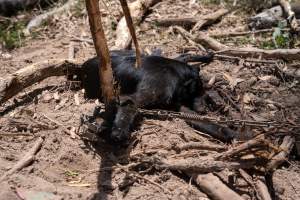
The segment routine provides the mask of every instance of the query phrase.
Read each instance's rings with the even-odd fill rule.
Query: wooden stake
[[[137,39],[136,34],[134,27],[133,22],[128,5],[127,1],[125,0],[120,0],[121,5],[123,10],[127,25],[128,28],[132,38],[133,42],[135,46],[136,52],[136,67],[140,67],[141,65],[141,53]]]
[[[104,31],[102,25],[101,15],[99,7],[99,3],[98,0],[86,0],[86,6],[89,18],[90,29],[92,34],[93,39],[96,52],[101,62],[100,61],[99,72],[99,76],[101,85],[98,87],[102,89],[102,94],[104,98],[104,102],[106,106],[116,100],[116,96],[115,91],[113,85],[113,76],[110,57],[109,51],[106,40]]]

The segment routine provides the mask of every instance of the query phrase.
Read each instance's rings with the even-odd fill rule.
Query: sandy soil
[[[171,199],[196,199],[209,199],[187,176],[180,172],[158,171],[151,169],[146,169],[139,172],[143,178],[139,178],[117,166],[133,163],[138,155],[163,155],[169,157],[201,156],[214,155],[210,151],[189,151],[179,154],[171,148],[176,144],[181,144],[188,141],[213,142],[212,138],[197,134],[194,130],[181,120],[162,121],[158,120],[146,120],[140,129],[135,132],[130,148],[117,152],[113,151],[113,147],[101,142],[84,141],[73,131],[79,127],[79,118],[82,113],[91,113],[97,102],[84,100],[82,91],[73,87],[76,83],[67,82],[65,77],[52,77],[27,89],[0,107],[3,116],[0,118],[0,175],[10,169],[33,145],[38,137],[43,137],[44,141],[40,150],[37,154],[35,160],[31,165],[12,175],[7,177],[1,185],[0,200],[18,199],[21,194],[26,196],[42,194],[51,199]],[[214,75],[220,87],[236,101],[239,106],[244,106],[243,116],[253,119],[265,118],[270,119],[281,119],[288,118],[295,121],[299,120],[299,86],[294,79],[281,80],[272,68],[256,66],[246,67],[228,62],[215,61],[203,68],[201,74],[207,83]],[[83,10],[81,15],[75,17],[72,13],[68,13],[52,21],[49,26],[42,28],[40,35],[33,39],[27,39],[24,46],[9,52],[12,58],[0,60],[0,74],[4,76],[33,63],[48,59],[67,58],[70,44],[74,45],[76,50],[75,59],[83,62],[95,54],[93,46],[85,42],[72,40],[79,38],[90,38],[88,23],[86,14]],[[163,28],[156,26],[153,20],[160,17],[171,17],[181,16],[200,17],[220,8],[215,5],[206,5],[194,4],[187,7],[188,1],[178,0],[166,0],[154,7],[137,30],[141,47],[146,51],[161,48],[165,56],[172,57],[189,47],[193,46],[169,28]],[[300,199],[300,187],[299,164],[293,156],[289,164],[276,171],[273,176],[274,186],[278,199]],[[224,17],[222,21],[205,31],[212,33],[219,33],[227,30],[239,28],[245,24],[245,16],[241,17],[241,13],[233,13]],[[110,46],[113,45],[115,34],[112,25],[114,20],[120,13],[115,0],[107,6],[111,9],[104,14],[104,23]],[[224,107],[220,110],[207,113],[213,116],[241,117],[241,113],[236,110],[227,100],[223,99]],[[238,192],[246,198],[250,197],[249,185],[239,186]],[[230,83],[224,79],[224,75],[238,81],[237,85]],[[5,136],[1,133],[24,134],[17,136]],[[257,99],[269,100],[268,103]],[[79,104],[75,100],[78,96]]]

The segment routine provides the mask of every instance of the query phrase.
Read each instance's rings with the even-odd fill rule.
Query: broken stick
[[[293,147],[295,142],[295,138],[291,136],[285,136],[281,145],[280,144],[280,149],[282,149],[282,151],[273,157],[269,163],[267,165],[266,169],[267,171],[271,171],[274,170],[284,162],[288,159],[287,158],[291,151]]]
[[[133,42],[135,46],[136,56],[136,67],[140,67],[141,65],[141,53],[137,39],[137,38],[133,23],[129,8],[128,7],[127,0],[119,0],[121,4],[124,14],[128,28],[132,38]]]
[[[141,22],[144,15],[149,8],[157,3],[161,1],[162,0],[137,0],[134,2],[129,4],[129,8],[130,10],[131,16],[135,25],[137,25]],[[119,22],[116,29],[116,33],[118,33],[116,37],[115,43],[114,47],[112,47],[113,50],[126,49],[130,46],[131,42],[131,38],[129,30],[128,30],[125,18],[124,16]]]
[[[262,180],[258,179],[255,182],[253,179],[247,172],[242,169],[239,169],[239,172],[240,174],[243,178],[255,191],[257,198],[261,200],[271,200],[271,198],[270,194],[266,185]]]
[[[259,136],[253,139],[243,143],[240,145],[232,149],[231,149],[217,157],[216,159],[221,160],[228,159],[226,158],[231,158],[248,149],[250,149],[259,146],[264,145],[262,144],[266,143],[265,138],[264,140],[264,135],[259,135]]]
[[[220,151],[222,151],[228,149],[224,146],[212,144],[204,144],[200,142],[190,142],[188,143],[182,144],[177,146],[177,149],[181,151],[185,150],[194,149],[203,150]]]
[[[221,53],[225,55],[244,57],[259,57],[263,59],[272,59],[293,60],[300,60],[300,49],[281,49],[267,50],[255,48],[231,48],[210,37],[204,33],[199,32],[196,37],[194,36],[182,28],[180,27],[174,27],[183,37],[188,38],[200,44],[209,49],[211,49],[215,51],[221,51],[216,53],[219,54]]]
[[[208,174],[194,175],[193,174],[193,178],[196,183],[204,193],[208,195],[212,200],[243,200],[243,198],[238,194],[227,186],[216,176],[211,173]]]
[[[260,200],[272,200],[271,196],[268,190],[268,188],[264,182],[262,180],[258,179],[255,182],[255,188],[258,196]]]
[[[16,172],[29,165],[35,159],[35,155],[41,147],[44,140],[40,137],[39,137],[33,147],[17,162],[11,169],[6,172],[1,176],[0,181],[1,183],[7,176],[11,175]]]
[[[229,32],[225,33],[215,34],[210,35],[210,37],[219,38],[226,37],[224,38],[231,37],[236,37],[248,35],[253,35],[265,33],[273,33],[275,30],[275,28],[271,28],[269,29],[265,29],[249,31],[237,32]],[[292,29],[288,28],[284,28],[279,30],[283,31],[289,31]],[[300,30],[299,28],[295,31],[299,32]]]
[[[206,26],[210,25],[214,23],[229,12],[227,9],[224,9],[222,8],[217,11],[213,13],[206,16],[204,16],[204,18],[199,20],[194,27],[193,26],[192,32],[195,32],[199,30],[205,26]]]
[[[228,169],[241,169],[239,168],[247,169],[253,167],[254,163],[253,161],[233,162],[218,161],[211,159],[206,158],[202,159],[186,158],[188,159],[175,159],[177,160],[169,159],[160,159],[153,162],[154,165],[159,169],[163,169],[176,170],[183,171],[191,173],[203,173],[216,172],[221,171],[227,168]]]
[[[192,30],[193,31],[197,31],[201,29],[205,26],[208,26],[214,23],[218,20],[223,16],[228,13],[228,10],[223,8],[211,14],[204,16],[200,19],[192,18],[176,18],[156,19],[155,21],[156,25],[161,26],[182,26],[188,29],[192,28],[192,26],[194,26]]]

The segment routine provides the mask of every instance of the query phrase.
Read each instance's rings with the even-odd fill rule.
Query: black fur
[[[178,60],[165,58],[165,57],[152,55],[148,56],[142,55],[142,64],[140,68],[135,68],[135,55],[133,51],[127,50],[111,51],[112,66],[115,78],[120,86],[120,104],[113,123],[112,128],[111,140],[118,142],[126,141],[130,135],[130,127],[137,115],[137,108],[158,109],[162,109],[179,110],[182,105],[193,109],[194,99],[202,94],[203,90],[202,86],[202,82],[200,78],[198,69]],[[82,84],[85,89],[87,98],[101,98],[101,90],[97,89],[100,84],[98,73],[99,58],[92,58],[83,64]],[[210,62],[212,56],[204,57],[198,57],[198,61]]]

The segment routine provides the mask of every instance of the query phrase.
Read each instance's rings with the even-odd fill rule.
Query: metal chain
[[[271,121],[272,120],[264,121],[243,120],[241,119],[227,119],[223,117],[212,117],[204,116],[197,114],[186,113],[180,112],[176,112],[164,110],[153,110],[139,109],[139,112],[144,115],[148,115],[153,116],[164,118],[176,118],[189,120],[200,121],[208,121],[223,124],[230,124],[238,126],[247,125],[247,126],[262,127],[273,127],[284,128],[282,127],[291,128],[300,128],[300,125],[296,125],[286,121],[285,122]]]

